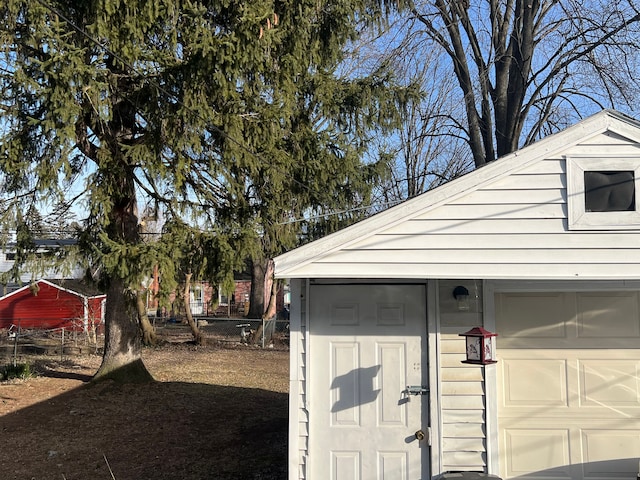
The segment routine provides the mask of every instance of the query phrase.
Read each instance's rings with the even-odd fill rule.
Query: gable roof
[[[71,279],[54,279],[42,280],[46,282],[54,285],[61,289],[74,293],[87,298],[98,297],[106,297],[106,294],[93,285],[81,279],[69,278]]]
[[[79,297],[84,298],[106,297],[106,295],[93,287],[80,280],[74,279],[41,279],[41,280],[20,286],[18,286],[7,294],[7,295],[0,297],[1,300],[11,297],[27,289],[31,289],[33,284],[45,284],[50,286],[59,290],[65,291]]]
[[[612,263],[610,272],[580,267],[561,269],[547,275],[540,269],[518,274],[518,265],[523,266],[522,259],[485,261],[482,268],[464,268],[471,251],[465,251],[457,268],[451,260],[448,269],[423,266],[432,261],[424,260],[422,268],[408,258],[395,262],[400,250],[411,256],[410,248],[388,248],[388,232],[402,230],[399,226],[416,219],[442,218],[443,207],[453,204],[481,189],[500,184],[534,169],[536,164],[552,158],[557,165],[552,167],[554,188],[563,189],[564,203],[554,210],[553,216],[560,218],[560,210],[564,211],[565,228],[550,233],[566,233],[566,168],[563,157],[574,148],[582,152],[591,147],[591,154],[604,151],[610,153],[617,148],[636,149],[640,144],[640,122],[616,111],[604,110],[560,132],[550,136],[437,188],[337,232],[286,253],[275,258],[276,277],[281,278],[460,278],[512,278],[518,276],[529,278],[575,278],[581,276],[592,278],[640,278],[640,264],[634,269],[615,274],[616,264],[608,259],[599,259],[599,264]],[[471,207],[462,215],[456,212],[447,218],[460,226],[463,222],[468,225],[475,220],[489,220],[497,217],[517,219],[504,213],[500,207],[491,213],[478,209],[474,213]],[[421,238],[425,242],[420,255],[433,257],[439,255],[439,250],[426,245],[432,236],[425,231]],[[491,273],[492,264],[506,262],[515,266]],[[524,188],[521,195],[527,198],[533,194]],[[367,244],[368,254],[363,254],[359,246]],[[638,242],[638,232],[625,232],[634,236],[634,242]],[[457,233],[466,234],[462,226]],[[501,226],[492,233],[499,235]],[[544,260],[549,264],[563,262]],[[412,234],[405,230],[404,237]],[[607,240],[602,236],[603,247]]]

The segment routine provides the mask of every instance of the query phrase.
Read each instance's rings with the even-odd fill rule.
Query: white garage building
[[[425,194],[343,230],[275,258],[277,277],[291,280],[290,480],[430,479],[446,471],[480,471],[506,479],[551,480],[636,480],[640,458],[640,123],[616,112],[606,111]],[[466,364],[464,333],[477,325],[497,334],[497,363],[484,366]],[[457,302],[452,291],[460,285],[470,293],[466,302]]]

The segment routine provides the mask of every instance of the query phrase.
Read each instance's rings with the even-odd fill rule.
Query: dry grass
[[[0,433],[2,440],[0,459],[0,479],[66,479],[115,480],[172,479],[285,479],[287,463],[288,352],[247,347],[237,348],[194,347],[185,344],[145,350],[143,356],[146,365],[157,381],[146,385],[122,385],[106,382],[96,385],[86,385],[101,361],[97,356],[70,357],[63,361],[56,357],[40,358],[36,367],[42,372],[39,377],[0,384]]]

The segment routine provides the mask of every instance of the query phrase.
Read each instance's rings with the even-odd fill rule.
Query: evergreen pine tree
[[[141,381],[151,378],[141,360],[135,291],[156,265],[166,281],[175,270],[174,257],[190,244],[168,244],[169,235],[158,242],[141,242],[138,209],[139,199],[163,209],[168,218],[184,219],[183,229],[207,228],[208,276],[223,279],[248,256],[259,263],[300,241],[302,224],[291,221],[318,209],[331,209],[365,201],[375,167],[363,167],[359,156],[366,144],[362,133],[371,128],[384,128],[394,122],[394,106],[404,92],[389,88],[390,78],[384,71],[365,79],[340,79],[336,74],[344,44],[357,36],[359,26],[382,21],[384,4],[374,0],[329,1],[255,0],[189,1],[92,0],[38,1],[7,0],[2,6],[0,77],[3,126],[0,136],[0,166],[3,193],[65,199],[67,185],[79,175],[86,175],[87,216],[81,244],[88,259],[98,264],[107,290],[105,351],[97,376]],[[22,206],[16,201],[3,210],[4,224],[10,223]]]

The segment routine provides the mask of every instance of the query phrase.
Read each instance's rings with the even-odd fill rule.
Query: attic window
[[[584,171],[585,200],[585,210],[588,212],[600,212],[635,211],[635,196],[634,171]]]
[[[637,192],[640,185],[640,157],[568,157],[567,162],[567,193],[569,224],[569,229],[582,230],[619,230],[640,229],[640,211]]]

